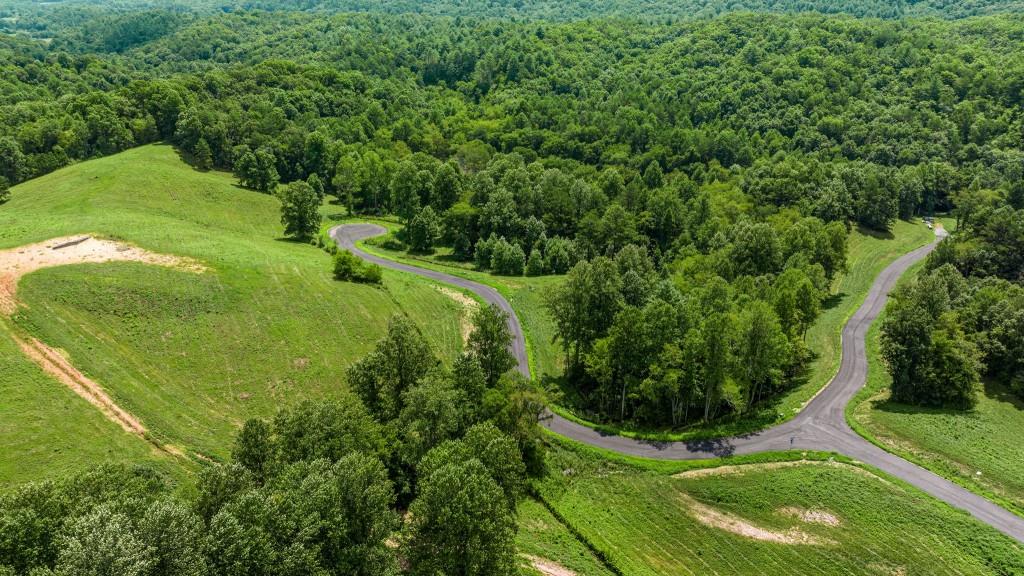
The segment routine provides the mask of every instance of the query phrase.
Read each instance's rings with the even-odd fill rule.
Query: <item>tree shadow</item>
[[[953,407],[944,407],[924,406],[901,403],[887,398],[872,400],[872,409],[891,414],[912,415],[918,414],[929,415],[937,415],[966,416],[974,413],[974,409],[961,409]]]
[[[303,238],[281,237],[277,237],[273,241],[293,244],[306,245],[310,245],[314,237]]]
[[[1024,399],[1017,395],[1006,385],[996,381],[987,379],[983,381],[983,393],[989,398],[1001,402],[1008,403],[1018,410],[1024,410]]]
[[[862,234],[873,238],[885,240],[893,240],[895,237],[893,233],[889,230],[881,231],[869,228],[858,223],[857,228],[858,232]]]
[[[844,292],[840,292],[838,293],[830,295],[822,301],[821,309],[823,311],[832,309],[838,306],[848,295]]]

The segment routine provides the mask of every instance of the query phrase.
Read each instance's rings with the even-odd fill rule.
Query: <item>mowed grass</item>
[[[532,575],[540,573],[532,567],[532,559],[542,559],[556,564],[581,576],[610,576],[614,573],[607,568],[541,503],[533,499],[526,499],[518,505],[518,532],[516,538],[516,545],[521,557],[523,568],[522,573]]]
[[[753,466],[742,473],[682,478],[621,463],[571,449],[558,448],[549,454],[549,476],[538,486],[541,494],[563,518],[625,575],[844,574],[886,575],[899,574],[1015,574],[1024,572],[1024,548],[990,528],[904,484],[881,478],[848,464],[808,463],[779,468]],[[759,540],[699,521],[689,505],[693,501],[761,529],[785,535],[802,534],[818,540],[819,544],[785,543]],[[837,522],[835,526],[801,520],[785,509],[830,513]]]
[[[461,350],[460,320],[461,306],[426,281],[409,275],[385,273],[385,288],[335,282],[330,275],[330,256],[314,246],[282,240],[277,199],[239,188],[230,174],[193,171],[169,146],[148,146],[71,167],[15,187],[11,201],[0,208],[0,249],[62,236],[90,233],[126,240],[150,250],[195,258],[210,268],[204,275],[131,263],[77,265],[39,271],[23,278],[18,296],[27,306],[13,320],[14,326],[64,351],[75,366],[102,385],[118,404],[139,418],[158,442],[176,446],[193,456],[226,458],[237,426],[250,416],[270,417],[279,407],[308,398],[332,397],[345,391],[345,368],[368,352],[384,332],[390,315],[407,314],[419,325],[438,356],[448,362]],[[31,374],[35,367],[0,333],[5,342],[1,382],[5,398],[16,393],[23,405],[3,420],[4,469],[0,482],[39,476],[92,465],[104,459],[135,461],[149,450],[144,443],[135,450],[115,425],[100,426],[95,409],[51,384],[29,392],[30,381],[18,374]],[[74,435],[82,450],[71,450],[57,438],[40,432],[52,428],[83,431]],[[8,446],[41,445],[37,452],[7,450]],[[59,412],[51,404],[62,402],[68,407]]]
[[[179,463],[141,438],[128,434],[66,387],[23,358],[22,354],[13,340],[0,333],[0,488],[18,483],[77,472],[105,461],[124,461],[150,464],[174,476],[181,472]]]
[[[890,376],[881,359],[880,348],[880,323],[875,323],[867,337],[869,371],[866,386],[851,403],[847,416],[859,433],[888,450],[925,467],[969,489],[994,500],[1020,515],[1024,515],[1024,444],[1020,441],[1024,434],[1024,403],[1003,386],[988,382],[978,390],[978,404],[970,411],[947,410],[904,405],[889,400]]]
[[[536,380],[546,377],[558,378],[564,371],[564,355],[560,346],[554,342],[556,327],[544,304],[544,295],[561,282],[563,277],[558,275],[549,275],[534,277],[523,276],[517,277],[503,276],[477,270],[469,263],[463,263],[446,260],[442,257],[451,249],[439,248],[437,255],[419,256],[386,248],[382,245],[387,237],[378,237],[361,242],[361,247],[368,252],[397,261],[425,268],[441,271],[494,287],[508,300],[516,312],[527,340],[531,373]],[[401,228],[397,223],[387,220],[355,217],[348,221],[355,222],[370,221],[386,227],[393,232]]]

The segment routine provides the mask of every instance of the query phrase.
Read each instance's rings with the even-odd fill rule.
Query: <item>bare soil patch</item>
[[[823,510],[809,509],[805,509],[797,507],[785,507],[778,510],[781,514],[798,519],[806,523],[816,524],[834,527],[840,526],[841,522],[838,517],[831,513]]]
[[[38,243],[0,251],[0,314],[9,316],[15,312],[18,303],[16,296],[17,284],[22,276],[44,268],[81,263],[102,263],[116,261],[132,261],[177,268],[199,273],[207,269],[195,260],[172,255],[155,253],[126,243],[80,235],[57,238]]]
[[[876,479],[885,483],[889,483],[886,479],[858,466],[833,460],[809,460],[801,459],[801,460],[735,465],[728,465],[690,470],[674,474],[673,478],[698,478],[745,474],[746,473],[795,467],[800,466],[826,466],[841,467],[862,476]]]
[[[680,498],[692,516],[702,524],[755,540],[791,545],[820,545],[835,544],[834,541],[809,534],[796,527],[791,528],[783,532],[758,526],[742,518],[727,512],[720,511],[701,503],[686,495],[681,493]]]
[[[440,292],[450,298],[462,307],[460,319],[460,326],[463,344],[466,343],[473,328],[472,321],[472,315],[479,306],[479,302],[459,291],[442,286],[435,286]]]
[[[577,576],[577,573],[555,562],[540,557],[524,554],[521,555],[528,560],[533,568],[545,576]]]
[[[41,269],[58,266],[85,263],[101,263],[117,261],[132,261],[177,268],[197,273],[207,270],[197,261],[172,255],[154,253],[126,243],[80,235],[52,239],[47,241],[0,251],[0,317],[13,315],[20,303],[17,299],[17,285],[22,276]],[[185,456],[179,447],[160,445],[146,437],[146,429],[139,419],[117,405],[99,384],[84,375],[58,351],[35,338],[20,336],[12,330],[11,335],[25,355],[41,368],[101,411],[107,418],[121,426],[125,431],[145,438],[161,450],[175,456]]]

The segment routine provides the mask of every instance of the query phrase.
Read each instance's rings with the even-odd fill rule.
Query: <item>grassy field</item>
[[[89,233],[126,240],[150,250],[196,258],[210,269],[202,275],[132,263],[87,264],[42,270],[22,279],[18,298],[27,305],[13,318],[12,326],[62,350],[81,371],[102,385],[120,406],[139,418],[158,442],[180,447],[191,456],[225,458],[236,427],[249,416],[270,416],[279,406],[305,398],[331,396],[345,388],[344,371],[381,337],[391,314],[406,313],[421,327],[438,356],[449,362],[461,348],[460,305],[425,281],[409,275],[385,273],[385,288],[335,282],[330,275],[330,256],[316,247],[281,240],[277,199],[237,187],[229,174],[193,171],[167,146],[147,146],[68,168],[14,187],[11,201],[0,208],[0,249],[61,236]],[[13,448],[0,466],[0,483],[15,482],[95,465],[102,460],[136,461],[152,457],[147,444],[106,423],[95,409],[43,375],[0,332],[0,392],[7,401],[0,403],[0,445]]]
[[[557,448],[549,454],[549,475],[539,486],[540,493],[559,515],[626,575],[701,574],[1012,574],[1024,572],[1024,548],[991,529],[902,483],[882,478],[849,464],[814,462],[755,465],[730,473],[719,472],[681,477],[601,457],[586,449]]]
[[[541,503],[533,499],[526,499],[518,506],[518,519],[519,529],[516,539],[516,544],[524,564],[523,573],[533,575],[540,573],[531,566],[533,560],[539,559],[554,563],[581,576],[609,576],[614,574],[607,568]]]
[[[858,432],[888,450],[917,463],[967,488],[992,499],[1019,514],[1024,515],[1024,447],[1020,440],[1024,432],[1024,403],[1000,385],[988,382],[979,392],[977,405],[971,411],[932,409],[898,404],[890,401],[888,389],[892,380],[882,361],[879,349],[880,323],[876,322],[867,336],[869,371],[866,385],[852,401],[848,410],[848,419]]]
[[[555,326],[546,310],[543,299],[546,291],[561,281],[561,277],[553,275],[534,277],[515,277],[501,276],[475,270],[471,264],[445,260],[443,249],[433,256],[415,256],[402,251],[390,250],[382,246],[387,237],[379,237],[362,242],[362,247],[368,251],[390,259],[441,271],[492,286],[500,292],[515,309],[528,342],[531,371],[534,377],[558,378],[562,373],[564,366],[564,355],[561,348],[553,342]],[[389,220],[354,218],[350,221],[372,221],[395,231],[401,226]]]

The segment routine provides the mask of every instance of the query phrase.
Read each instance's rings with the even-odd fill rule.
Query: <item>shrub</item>
[[[495,273],[504,275],[521,276],[525,265],[526,257],[524,252],[519,245],[510,243],[503,237],[497,240],[493,245],[493,252],[491,258],[491,267]]]
[[[540,250],[536,249],[532,250],[527,263],[526,270],[526,276],[541,276],[544,272],[544,265]]]
[[[365,263],[349,251],[345,250],[338,250],[334,257],[334,276],[337,280],[363,283],[380,284],[382,281],[382,271],[379,265],[373,264]]]

